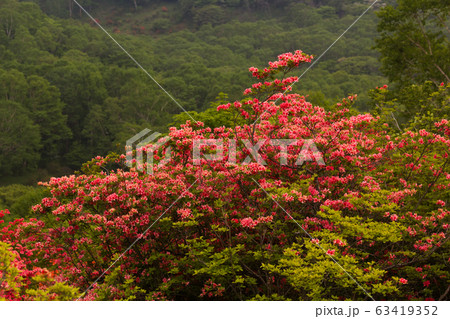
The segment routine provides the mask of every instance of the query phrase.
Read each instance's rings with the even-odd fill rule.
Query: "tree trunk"
[[[72,18],[73,10],[73,1],[71,0],[69,0],[69,17]]]
[[[7,18],[5,19],[4,28],[5,33],[8,39],[12,39],[14,38],[14,34],[13,19],[12,14],[9,19]]]

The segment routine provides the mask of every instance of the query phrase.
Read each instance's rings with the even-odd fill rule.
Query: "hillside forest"
[[[354,0],[97,0],[1,0],[0,5],[0,300],[450,300],[450,158],[450,60],[449,1],[435,0],[358,1]],[[125,141],[147,128],[170,141],[154,153],[153,175],[126,162]],[[232,151],[232,141],[244,141],[234,148],[236,162],[230,165],[230,158],[194,160],[193,142],[212,139],[224,142],[225,153]],[[317,152],[302,154],[308,140],[314,142],[324,163],[317,161]],[[275,139],[297,140],[297,146],[284,146],[268,142]],[[216,147],[205,145],[201,149],[205,155],[219,151]],[[260,161],[245,143],[259,146]],[[171,158],[162,164],[170,146]],[[288,157],[282,165],[282,151]]]

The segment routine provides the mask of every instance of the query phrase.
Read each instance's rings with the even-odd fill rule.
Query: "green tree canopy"
[[[381,53],[382,70],[388,77],[390,81],[399,83],[400,85],[419,84],[429,80],[438,85],[443,81],[450,82],[450,32],[447,22],[450,11],[450,2],[438,0],[398,0],[396,6],[389,5],[379,11],[378,15],[381,20],[378,26],[380,36],[376,41],[376,47]]]

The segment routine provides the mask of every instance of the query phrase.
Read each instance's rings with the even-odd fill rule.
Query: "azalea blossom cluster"
[[[18,301],[35,300],[62,300],[71,299],[76,297],[77,289],[69,286],[64,283],[64,278],[55,275],[55,272],[36,266],[28,268],[25,260],[21,258],[21,255],[30,256],[31,254],[26,247],[17,246],[22,250],[17,252],[11,248],[10,244],[5,243],[5,238],[0,237],[0,300]],[[0,211],[0,219],[10,211]]]
[[[223,115],[234,113],[241,121],[236,126],[211,128],[189,122],[169,131],[170,140],[154,154],[154,174],[149,175],[125,166],[125,155],[93,159],[82,174],[53,178],[44,184],[52,194],[32,208],[36,219],[16,220],[0,229],[1,240],[10,244],[27,267],[43,267],[82,291],[100,279],[82,299],[204,300],[209,299],[234,300],[275,297],[282,299],[367,299],[365,292],[358,289],[333,261],[337,261],[376,298],[393,299],[438,299],[445,291],[449,265],[441,265],[448,249],[449,223],[448,197],[450,189],[449,159],[450,137],[448,122],[437,122],[438,134],[426,130],[390,136],[376,117],[370,114],[360,114],[350,110],[357,97],[349,96],[328,110],[310,103],[303,95],[279,92],[279,83],[252,87],[260,97],[248,98],[218,106]],[[213,161],[204,156],[194,165],[193,140],[223,139],[223,153],[235,155],[236,161],[230,163],[227,156]],[[288,70],[312,58],[298,51],[280,57],[265,70],[252,69],[253,75],[258,79],[278,70]],[[325,162],[309,161],[295,166],[305,140],[313,140]],[[259,161],[255,161],[251,149],[237,145],[233,150],[231,140],[247,140],[258,147]],[[156,165],[163,157],[164,147],[171,147],[172,156],[166,165]],[[113,163],[122,167],[107,172],[98,169],[100,161],[103,166]],[[265,141],[289,139],[300,142],[293,144],[278,144]],[[203,154],[211,154],[218,150],[205,144],[202,149]],[[117,263],[98,279],[119,256]],[[280,153],[285,157],[286,163],[280,163]],[[416,267],[423,269],[419,276]]]
[[[281,71],[288,72],[294,68],[298,67],[302,63],[309,63],[313,60],[313,56],[306,54],[300,50],[298,50],[293,53],[290,52],[279,55],[277,61],[269,62],[269,67],[264,68],[263,70],[258,70],[260,69],[254,67],[250,67],[249,70],[253,76],[259,79],[267,78],[270,75],[276,74]]]

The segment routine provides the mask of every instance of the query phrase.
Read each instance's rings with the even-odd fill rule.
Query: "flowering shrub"
[[[435,123],[436,132],[412,131],[396,136],[389,135],[387,127],[371,114],[358,114],[351,107],[357,96],[349,96],[329,110],[310,104],[303,96],[287,93],[297,78],[286,76],[293,69],[313,58],[299,51],[282,55],[263,70],[250,67],[250,72],[259,81],[245,91],[243,100],[220,105],[217,110],[237,121],[234,127],[207,128],[201,123],[188,122],[169,131],[172,158],[166,165],[154,167],[153,175],[147,175],[134,168],[124,169],[124,156],[98,157],[86,165],[81,174],[50,179],[46,184],[52,195],[33,207],[37,219],[17,221],[3,227],[1,238],[15,249],[28,267],[45,267],[61,275],[82,292],[100,277],[99,281],[84,295],[82,299],[213,300],[367,300],[369,294],[376,299],[445,299],[450,266],[448,234],[449,212],[449,124],[446,119]],[[193,140],[219,139],[223,141],[225,157],[221,160],[193,160]],[[313,140],[324,162],[316,161],[314,153],[304,155],[301,165],[295,164],[306,140]],[[276,139],[298,140],[297,145],[283,146],[267,142]],[[242,140],[259,147],[259,154],[253,154],[243,145]],[[154,156],[154,164],[164,158],[162,147]],[[216,147],[205,145],[202,154],[214,153]],[[108,165],[120,167],[105,173],[100,168]]]
[[[78,289],[69,286],[63,282],[61,277],[45,268],[35,267],[27,268],[25,261],[20,258],[20,254],[29,255],[31,254],[26,247],[18,246],[20,253],[11,249],[10,245],[0,241],[0,300],[7,300],[11,301],[24,300],[71,300],[77,296]],[[4,212],[9,213],[8,211],[0,211],[0,218],[4,217]]]

